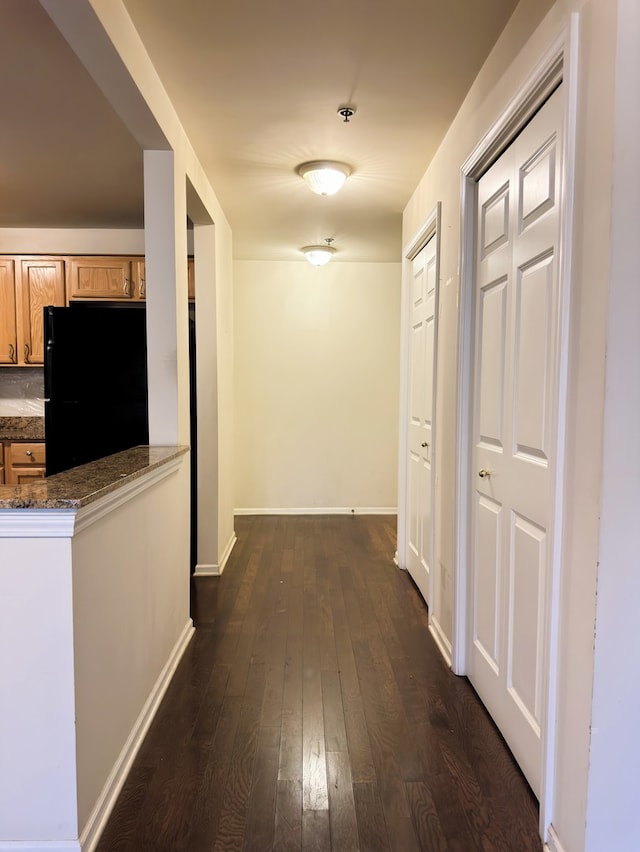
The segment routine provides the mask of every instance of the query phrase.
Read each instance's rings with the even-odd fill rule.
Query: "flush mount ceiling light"
[[[326,245],[314,245],[306,246],[301,249],[307,260],[313,265],[317,267],[326,265],[331,259],[336,250],[331,245],[333,238],[325,238]]]
[[[325,196],[334,194],[340,190],[346,179],[351,173],[351,169],[347,164],[335,161],[325,160],[319,160],[304,163],[297,167],[297,171],[314,193]]]

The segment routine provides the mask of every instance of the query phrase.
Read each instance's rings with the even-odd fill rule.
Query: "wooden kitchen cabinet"
[[[188,259],[188,300],[191,302],[195,302],[195,269],[194,258],[190,257]]]
[[[65,289],[64,260],[60,258],[38,256],[17,258],[16,301],[18,364],[27,366],[44,364],[43,308],[48,305],[57,306],[65,306]]]
[[[7,442],[5,446],[6,459],[4,467],[5,471],[5,484],[14,484],[18,485],[25,484],[35,479],[45,478],[45,464],[46,458],[44,442]]]
[[[145,262],[145,258],[137,258],[132,261],[132,278],[136,292],[136,296],[137,300],[145,300],[146,296]]]
[[[4,448],[2,443],[0,443],[0,485],[5,484],[4,456]]]
[[[145,284],[144,279],[144,258],[110,256],[98,257],[83,257],[73,256],[68,259],[67,268],[67,295],[69,300],[98,300],[139,301],[144,299]]]
[[[43,307],[47,305],[65,306],[64,259],[41,256],[14,256],[0,258],[0,365],[32,366],[42,365],[44,360]]]
[[[16,307],[15,262],[12,258],[0,258],[0,365],[13,365],[17,363],[17,340]]]

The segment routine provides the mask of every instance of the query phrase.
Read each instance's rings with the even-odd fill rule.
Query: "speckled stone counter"
[[[0,485],[0,509],[77,509],[103,497],[109,493],[188,452],[188,446],[139,446],[26,485]]]
[[[0,441],[40,441],[44,440],[44,418],[36,416],[0,416]]]

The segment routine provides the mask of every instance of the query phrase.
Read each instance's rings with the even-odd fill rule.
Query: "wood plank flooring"
[[[504,743],[466,679],[451,675],[429,635],[426,608],[409,576],[393,565],[396,517],[357,516],[237,517],[238,542],[222,577],[193,580],[192,608],[197,630],[162,703],[101,838],[96,852],[119,850],[289,852],[413,851],[454,852],[540,852],[537,803]]]

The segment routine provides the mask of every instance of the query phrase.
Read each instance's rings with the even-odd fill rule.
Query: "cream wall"
[[[235,433],[236,509],[242,511],[395,510],[397,495],[397,441],[399,398],[399,324],[401,264],[332,262],[319,270],[304,262],[268,262],[238,261],[234,262],[235,296]]]
[[[610,250],[612,162],[614,138],[613,116],[617,2],[613,0],[559,0],[553,5],[532,0],[522,1],[470,91],[442,145],[404,212],[403,241],[410,239],[439,200],[442,204],[441,280],[459,296],[460,229],[460,167],[555,41],[569,30],[572,11],[579,12],[578,120],[575,171],[575,219],[571,292],[565,498],[559,620],[558,688],[554,794],[547,816],[553,824],[558,851],[581,852],[585,849],[591,737],[595,607],[598,560],[606,349]],[[436,556],[443,578],[440,607],[448,612],[453,602],[455,520],[451,509],[456,499],[456,441],[442,442],[437,467]],[[453,436],[456,428],[457,385],[455,368],[460,342],[456,334],[439,337],[437,434]],[[460,299],[450,297],[443,306],[446,328],[454,328]],[[607,779],[623,796],[628,781],[625,774]],[[638,94],[627,84],[622,97],[625,104],[635,103]],[[603,817],[597,806],[589,810],[592,830]]]

